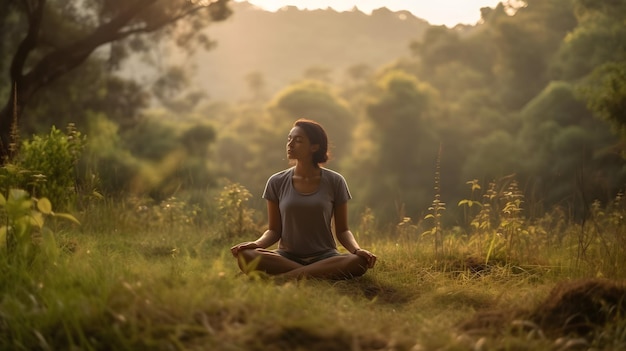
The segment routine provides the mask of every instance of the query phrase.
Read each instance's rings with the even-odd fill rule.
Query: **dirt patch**
[[[334,288],[341,294],[357,297],[364,297],[370,300],[385,304],[398,305],[405,304],[413,300],[416,296],[416,292],[411,292],[406,289],[399,288],[379,281],[366,276],[348,280],[338,281],[333,284]]]
[[[493,263],[491,265],[486,263],[484,259],[472,256],[468,256],[462,261],[453,262],[451,266],[453,270],[460,271],[469,271],[470,273],[479,274],[488,273],[490,270]]]
[[[601,328],[608,324],[617,322],[626,318],[626,283],[600,279],[587,279],[575,281],[560,283],[551,291],[545,300],[530,310],[489,311],[477,313],[469,320],[463,322],[460,326],[461,330],[471,333],[491,333],[519,329],[537,329],[550,336],[573,335],[585,336],[594,330]]]
[[[362,287],[362,291],[364,296],[370,300],[374,300],[374,299],[378,302],[386,304],[404,304],[410,302],[414,297],[400,289],[398,289],[392,286],[389,286],[378,284],[374,285],[367,285]]]
[[[336,330],[325,333],[321,333],[298,326],[293,326],[289,327],[275,327],[269,330],[260,331],[258,336],[247,343],[246,350],[281,351],[308,350],[341,351],[357,349],[365,351],[384,350],[389,345],[386,341],[381,339],[365,336],[354,336],[340,330]]]

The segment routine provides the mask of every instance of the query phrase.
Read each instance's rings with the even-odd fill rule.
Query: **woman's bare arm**
[[[268,228],[259,239],[254,242],[261,248],[266,248],[276,243],[280,239],[282,231],[281,217],[279,208],[278,203],[273,201],[267,200],[268,224]]]
[[[338,240],[349,252],[353,253],[360,248],[348,226],[348,211],[347,202],[342,204],[335,206],[334,212],[334,216],[336,235]]]
[[[278,203],[269,200],[267,201],[268,221],[268,228],[256,241],[241,243],[232,247],[231,252],[236,258],[240,250],[243,250],[261,248],[266,248],[276,243],[281,238],[282,229],[280,213]]]
[[[347,202],[340,205],[335,206],[334,215],[337,240],[351,253],[362,257],[366,259],[369,268],[372,268],[376,264],[377,256],[368,251],[361,249],[348,226],[348,219],[347,221],[348,213]]]

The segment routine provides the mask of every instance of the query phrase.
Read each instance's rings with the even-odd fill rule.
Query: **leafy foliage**
[[[76,187],[77,178],[76,167],[85,146],[86,138],[70,124],[65,133],[53,127],[48,135],[41,136],[36,135],[30,140],[25,140],[15,158],[9,163],[0,168],[1,179],[0,188],[5,192],[12,188],[19,188],[26,189],[35,196],[48,198],[61,208],[67,208],[74,204],[77,192]]]
[[[391,194],[397,205],[405,204],[412,214],[414,209],[425,207],[432,198],[426,189],[431,188],[431,177],[422,177],[421,169],[433,169],[438,152],[438,144],[433,130],[427,127],[430,121],[434,118],[433,105],[437,98],[437,93],[431,86],[401,71],[391,71],[380,77],[376,97],[371,100],[367,107],[368,122],[372,125],[370,136],[361,136],[359,139],[372,138],[377,150],[371,154],[365,164],[353,166],[355,171],[367,168],[377,174],[378,182],[372,183],[366,178],[354,177],[358,187],[365,187],[368,202],[376,205],[376,210],[386,222],[398,213],[391,212],[394,208],[393,204],[380,202],[380,199],[388,199]],[[368,184],[359,183],[358,180],[367,181]]]
[[[216,199],[220,218],[220,231],[225,238],[239,238],[245,235],[255,235],[254,230],[256,227],[253,218],[253,211],[249,208],[247,203],[251,196],[250,192],[244,187],[236,183],[232,183],[225,186]]]
[[[534,246],[531,242],[530,234],[526,228],[527,223],[523,213],[524,195],[520,190],[517,182],[512,175],[489,183],[487,188],[482,195],[482,201],[478,202],[473,199],[476,191],[482,189],[476,180],[467,182],[471,187],[472,195],[470,199],[461,200],[457,205],[466,207],[468,211],[472,211],[472,207],[477,205],[478,210],[470,222],[470,243],[478,243],[478,249],[484,256],[485,264],[489,264],[491,260],[502,261],[508,263],[513,263],[526,260],[532,253]]]
[[[79,224],[78,220],[70,214],[53,212],[51,201],[44,197],[37,199],[31,198],[26,191],[19,189],[10,189],[6,198],[0,193],[0,213],[2,224],[0,228],[0,266],[16,270],[26,269],[37,259],[44,262],[54,262],[60,252],[60,247],[56,240],[53,232],[45,224],[46,217],[59,217]]]
[[[610,62],[596,67],[580,86],[579,91],[587,103],[587,107],[598,116],[612,123],[619,131],[622,139],[626,133],[626,56],[622,62]]]
[[[94,114],[89,116],[89,131],[93,136],[87,146],[81,169],[85,176],[95,172],[100,177],[103,190],[110,194],[120,195],[124,193],[140,197],[148,195],[159,202],[167,199],[173,196],[187,198],[188,193],[202,193],[216,184],[216,177],[209,161],[211,154],[210,146],[215,142],[215,129],[205,122],[194,119],[180,119],[175,122],[167,119],[172,116],[169,111],[158,111],[145,115],[135,126],[122,130],[121,126],[100,114]]]
[[[314,120],[322,124],[332,138],[332,151],[333,157],[341,158],[348,147],[351,138],[350,129],[355,120],[352,112],[344,101],[332,90],[331,86],[320,81],[312,80],[306,80],[287,87],[276,95],[268,107],[271,119],[275,123],[273,127],[282,127],[281,133],[287,134],[293,122],[299,118],[306,118]]]
[[[199,46],[207,46],[211,41],[199,30],[211,22],[225,20],[231,13],[226,0],[206,1],[192,1],[180,0],[160,2],[142,0],[122,1],[113,0],[101,2],[85,3],[81,1],[54,1],[36,0],[23,4],[11,0],[6,7],[7,12],[2,14],[2,27],[3,49],[11,55],[8,79],[4,80],[0,93],[7,92],[4,105],[0,113],[0,135],[3,154],[8,154],[9,136],[12,125],[20,121],[25,106],[32,102],[36,92],[86,62],[98,48],[111,43],[108,58],[98,57],[102,61],[106,61],[110,69],[118,68],[121,61],[128,56],[128,52],[146,50],[150,41],[157,41],[164,36],[175,36],[178,46],[193,49]],[[206,17],[200,14],[206,9]]]

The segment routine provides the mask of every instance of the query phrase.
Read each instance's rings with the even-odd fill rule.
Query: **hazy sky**
[[[443,24],[451,27],[459,23],[468,24],[475,24],[480,18],[480,7],[494,7],[501,1],[495,0],[246,0],[249,2],[268,11],[274,11],[285,6],[296,6],[301,9],[314,9],[330,7],[338,11],[345,11],[350,10],[356,5],[361,12],[369,13],[374,9],[385,7],[393,11],[408,10],[416,16],[425,20],[434,25],[439,25]],[[240,2],[245,0],[234,0]]]

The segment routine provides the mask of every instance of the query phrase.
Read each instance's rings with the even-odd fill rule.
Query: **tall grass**
[[[251,278],[240,274],[227,248],[247,236],[226,238],[217,232],[220,227],[189,222],[181,223],[175,216],[155,227],[153,219],[128,214],[122,221],[115,204],[104,201],[94,208],[100,221],[87,222],[89,229],[65,226],[59,235],[59,242],[67,248],[57,260],[39,268],[17,272],[3,270],[0,274],[0,349],[23,350],[83,349],[87,350],[136,349],[167,350],[481,350],[554,349],[557,341],[511,330],[501,335],[471,335],[456,327],[477,312],[528,307],[537,304],[558,281],[598,274],[615,279],[624,279],[623,271],[604,261],[607,248],[596,239],[587,247],[584,259],[577,256],[580,227],[570,223],[553,244],[544,241],[527,261],[492,263],[477,270],[470,260],[475,242],[454,232],[444,232],[446,252],[443,266],[435,264],[437,257],[430,239],[420,236],[399,238],[388,232],[360,237],[361,245],[372,249],[380,257],[377,266],[362,278],[339,282],[314,280],[279,283],[270,278]],[[624,324],[612,324],[601,331],[592,341],[597,349],[613,349],[626,344]],[[130,212],[130,205],[119,204],[122,212]],[[601,236],[607,242],[618,236]],[[608,224],[598,220],[598,228]]]

